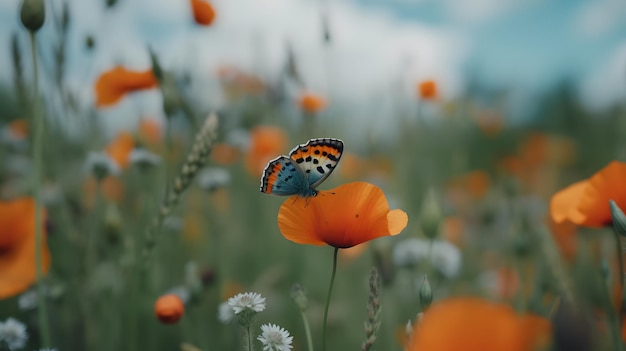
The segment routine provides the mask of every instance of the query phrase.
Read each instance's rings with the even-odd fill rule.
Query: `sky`
[[[309,89],[332,97],[332,106],[347,106],[355,117],[374,119],[400,98],[411,99],[416,82],[426,79],[437,80],[444,99],[453,99],[466,92],[470,79],[477,79],[488,86],[510,89],[530,101],[566,79],[574,83],[580,98],[590,109],[603,110],[626,99],[626,4],[621,0],[323,0],[212,0],[217,12],[216,24],[207,28],[194,26],[187,0],[120,0],[113,9],[105,10],[104,0],[67,0],[72,12],[67,65],[67,84],[87,106],[93,103],[93,83],[100,72],[119,64],[142,70],[149,66],[148,46],[156,52],[165,68],[175,71],[184,69],[194,73],[197,100],[211,106],[219,106],[222,100],[215,80],[217,68],[224,65],[235,65],[267,78],[275,77],[284,65],[287,44],[292,47],[300,70]],[[26,49],[27,41],[18,21],[19,0],[0,1],[0,47],[9,48],[12,33],[19,31],[22,47]],[[140,114],[159,114],[161,105],[158,92],[148,92],[126,100],[114,108],[100,112],[113,122],[120,111],[136,111]],[[39,46],[49,67],[51,48],[58,39],[50,11],[39,40]],[[0,55],[0,82],[11,83],[12,72],[9,49]],[[332,39],[330,46],[323,41],[322,14],[327,18]],[[90,52],[83,47],[86,35],[95,37],[96,51]],[[62,0],[46,0],[47,5],[59,10]]]

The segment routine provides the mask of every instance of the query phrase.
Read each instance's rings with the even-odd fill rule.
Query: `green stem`
[[[311,333],[309,324],[305,314],[303,310],[300,310],[304,326],[307,343],[307,345],[308,351],[314,351]]]
[[[621,350],[623,349],[623,344],[620,336],[620,332],[622,329],[622,321],[624,314],[625,307],[624,303],[626,300],[625,296],[624,281],[623,251],[621,243],[620,235],[617,230],[613,229],[617,258],[618,258],[619,272],[620,278],[621,300],[619,303],[620,309],[617,313],[615,324],[615,333],[618,333],[614,340],[619,344],[618,349]]]
[[[329,286],[325,307],[323,322],[323,336],[322,351],[326,351],[326,343],[327,321],[330,300],[334,283],[335,274],[336,274],[337,263],[337,259],[339,248],[336,247],[334,250],[333,259],[333,266]]]
[[[620,234],[615,230],[613,230],[614,236],[615,241],[616,253],[618,260],[619,267],[620,281],[620,286],[622,290],[622,295],[624,292],[624,277],[623,256],[623,252],[620,238]]]
[[[247,338],[248,346],[246,350],[249,351],[253,351],[252,335],[250,329],[251,323],[249,323],[246,329]]]
[[[33,97],[33,108],[32,123],[34,131],[32,150],[32,154],[34,165],[34,170],[33,189],[35,196],[35,242],[37,289],[38,305],[38,319],[42,343],[42,347],[47,347],[51,346],[45,297],[45,289],[43,281],[42,258],[42,247],[43,239],[42,226],[43,228],[41,193],[40,189],[42,181],[42,152],[44,123],[40,112],[39,99],[39,84],[37,58],[35,32],[29,31],[33,69],[33,83],[35,91]]]
[[[624,351],[623,342],[621,338],[621,322],[611,302],[611,295],[608,288],[604,282],[607,299],[607,304],[608,314],[610,319],[609,323],[614,346],[616,351]]]

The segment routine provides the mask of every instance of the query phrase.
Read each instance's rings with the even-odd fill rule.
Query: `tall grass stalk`
[[[45,297],[45,289],[43,281],[42,260],[42,247],[43,237],[42,228],[43,224],[42,213],[42,205],[41,188],[43,168],[42,163],[44,124],[43,117],[40,109],[39,82],[35,32],[29,31],[33,69],[33,86],[34,90],[33,97],[32,120],[32,126],[34,133],[32,148],[32,154],[34,166],[33,186],[33,190],[35,197],[35,242],[37,289],[38,307],[38,321],[41,334],[42,347],[48,347],[51,345],[50,340],[50,335]]]

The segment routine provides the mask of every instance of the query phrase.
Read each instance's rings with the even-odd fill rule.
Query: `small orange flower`
[[[421,321],[415,325],[408,351],[455,351],[459,350],[470,351],[529,351],[548,345],[551,331],[550,321],[534,315],[518,316],[510,306],[492,302],[478,298],[450,298],[435,303],[425,312]]]
[[[200,25],[206,26],[210,26],[214,21],[216,16],[216,12],[213,6],[208,2],[201,0],[191,0],[191,5],[194,18],[196,23]]]
[[[326,107],[327,103],[325,99],[321,96],[310,92],[304,92],[299,98],[298,103],[301,109],[305,112],[311,114],[315,114],[319,112]]]
[[[31,198],[23,198],[0,203],[0,299],[4,299],[20,293],[28,289],[36,280],[35,219],[35,201]],[[45,227],[42,227],[42,272],[47,273],[50,266],[50,254],[46,241],[46,234]],[[45,212],[41,218],[45,218]]]
[[[464,224],[462,219],[458,217],[454,216],[450,216],[445,218],[443,222],[443,237],[449,242],[453,244],[458,247],[463,246],[464,238]]]
[[[510,299],[514,298],[520,287],[520,277],[517,271],[507,268],[500,268],[497,273],[497,294],[499,298],[506,299]]]
[[[612,220],[608,200],[613,199],[620,208],[626,208],[626,189],[624,181],[626,174],[626,163],[613,161],[588,179],[573,184],[553,195],[550,202],[550,213],[552,218],[557,224],[568,221],[580,226],[593,227],[601,227],[611,224]]]
[[[158,86],[158,81],[152,70],[140,71],[132,71],[120,66],[114,68],[101,74],[95,84],[96,102],[96,107],[105,107],[114,105],[127,94],[135,91],[151,89]]]
[[[91,209],[94,205],[96,200],[97,191],[101,191],[101,195],[105,200],[116,203],[121,202],[124,194],[124,188],[122,182],[116,177],[112,176],[108,176],[101,180],[98,188],[98,182],[95,177],[90,177],[86,178],[82,185],[82,189],[84,206]]]
[[[355,179],[362,175],[367,167],[367,162],[358,156],[352,153],[346,152],[342,155],[342,166],[339,170],[339,174],[343,177],[347,179]]]
[[[419,83],[417,87],[417,91],[420,98],[424,100],[433,100],[437,99],[438,95],[438,91],[436,82],[432,80],[427,80]]]
[[[141,119],[138,129],[139,139],[144,143],[151,145],[156,145],[160,143],[163,137],[162,127],[160,123],[154,119],[151,118]]]
[[[385,195],[381,189],[372,184],[363,182],[353,182],[338,187],[329,191],[322,191],[315,197],[304,199],[296,197],[292,197],[284,202],[279,211],[278,218],[279,229],[285,238],[294,242],[301,244],[322,245],[326,244],[338,248],[348,248],[379,237],[399,234],[407,226],[408,216],[403,210],[390,210]]]
[[[541,165],[546,160],[548,152],[549,143],[549,139],[547,135],[538,132],[534,132],[527,135],[520,146],[519,154],[525,165],[531,169],[535,169]]]
[[[22,140],[26,138],[28,133],[28,124],[26,120],[24,119],[16,119],[7,125],[7,129],[13,139],[18,140]]]
[[[211,160],[217,164],[225,166],[230,165],[234,163],[238,160],[240,156],[240,152],[238,148],[234,146],[230,145],[226,143],[219,143],[215,144],[211,152]]]
[[[158,298],[155,303],[154,307],[155,315],[162,323],[171,324],[178,322],[183,315],[185,310],[184,303],[178,295],[174,294],[167,294]]]
[[[449,190],[459,190],[469,195],[473,200],[483,198],[488,192],[490,185],[490,177],[487,172],[480,170],[476,170],[454,178],[449,182]]]
[[[106,148],[105,151],[117,164],[121,169],[126,168],[129,164],[130,161],[129,158],[131,152],[134,148],[135,144],[133,136],[129,132],[121,131],[116,137],[116,138],[109,143]]]
[[[493,111],[485,111],[475,117],[476,122],[478,126],[483,132],[486,136],[493,136],[499,134],[502,130],[504,126],[504,120],[502,117],[502,115],[497,112]]]
[[[278,127],[268,126],[258,126],[253,129],[250,134],[250,148],[246,154],[245,163],[247,171],[254,176],[260,176],[268,162],[282,153],[285,149],[287,145],[287,137],[284,131]]]

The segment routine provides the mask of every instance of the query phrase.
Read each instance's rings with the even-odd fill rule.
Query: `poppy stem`
[[[607,282],[603,279],[602,285],[606,299],[606,308],[609,321],[610,332],[612,337],[613,346],[616,351],[624,351],[624,345],[621,336],[621,321],[620,315],[616,312],[612,303],[611,293]]]
[[[625,308],[624,303],[626,301],[625,297],[624,284],[624,269],[623,256],[624,252],[621,241],[620,233],[613,227],[613,230],[615,241],[616,252],[618,260],[620,280],[620,292],[621,290],[620,298],[621,300],[619,304],[620,308],[618,312],[618,317],[616,323],[619,330],[622,330],[622,325]]]
[[[327,320],[330,300],[334,283],[334,279],[336,274],[337,260],[339,248],[335,246],[333,256],[333,265],[329,287],[325,307],[323,322],[323,336],[322,351],[326,351],[326,342]]]
[[[623,254],[623,250],[621,242],[620,235],[616,230],[613,230],[615,242],[616,252],[618,260],[620,277],[620,286],[623,292],[624,286],[624,279]]]
[[[33,85],[34,89],[32,113],[33,137],[32,153],[33,157],[34,169],[33,189],[35,197],[35,245],[38,308],[38,320],[41,333],[42,347],[50,347],[50,335],[48,325],[48,319],[45,298],[45,289],[43,281],[42,256],[42,248],[43,236],[42,229],[43,225],[42,214],[41,191],[40,191],[42,180],[42,153],[44,125],[40,111],[39,84],[35,31],[29,31],[33,69]]]
[[[304,311],[300,311],[302,317],[305,331],[305,334],[307,342],[308,351],[314,351],[311,333],[309,323]]]

